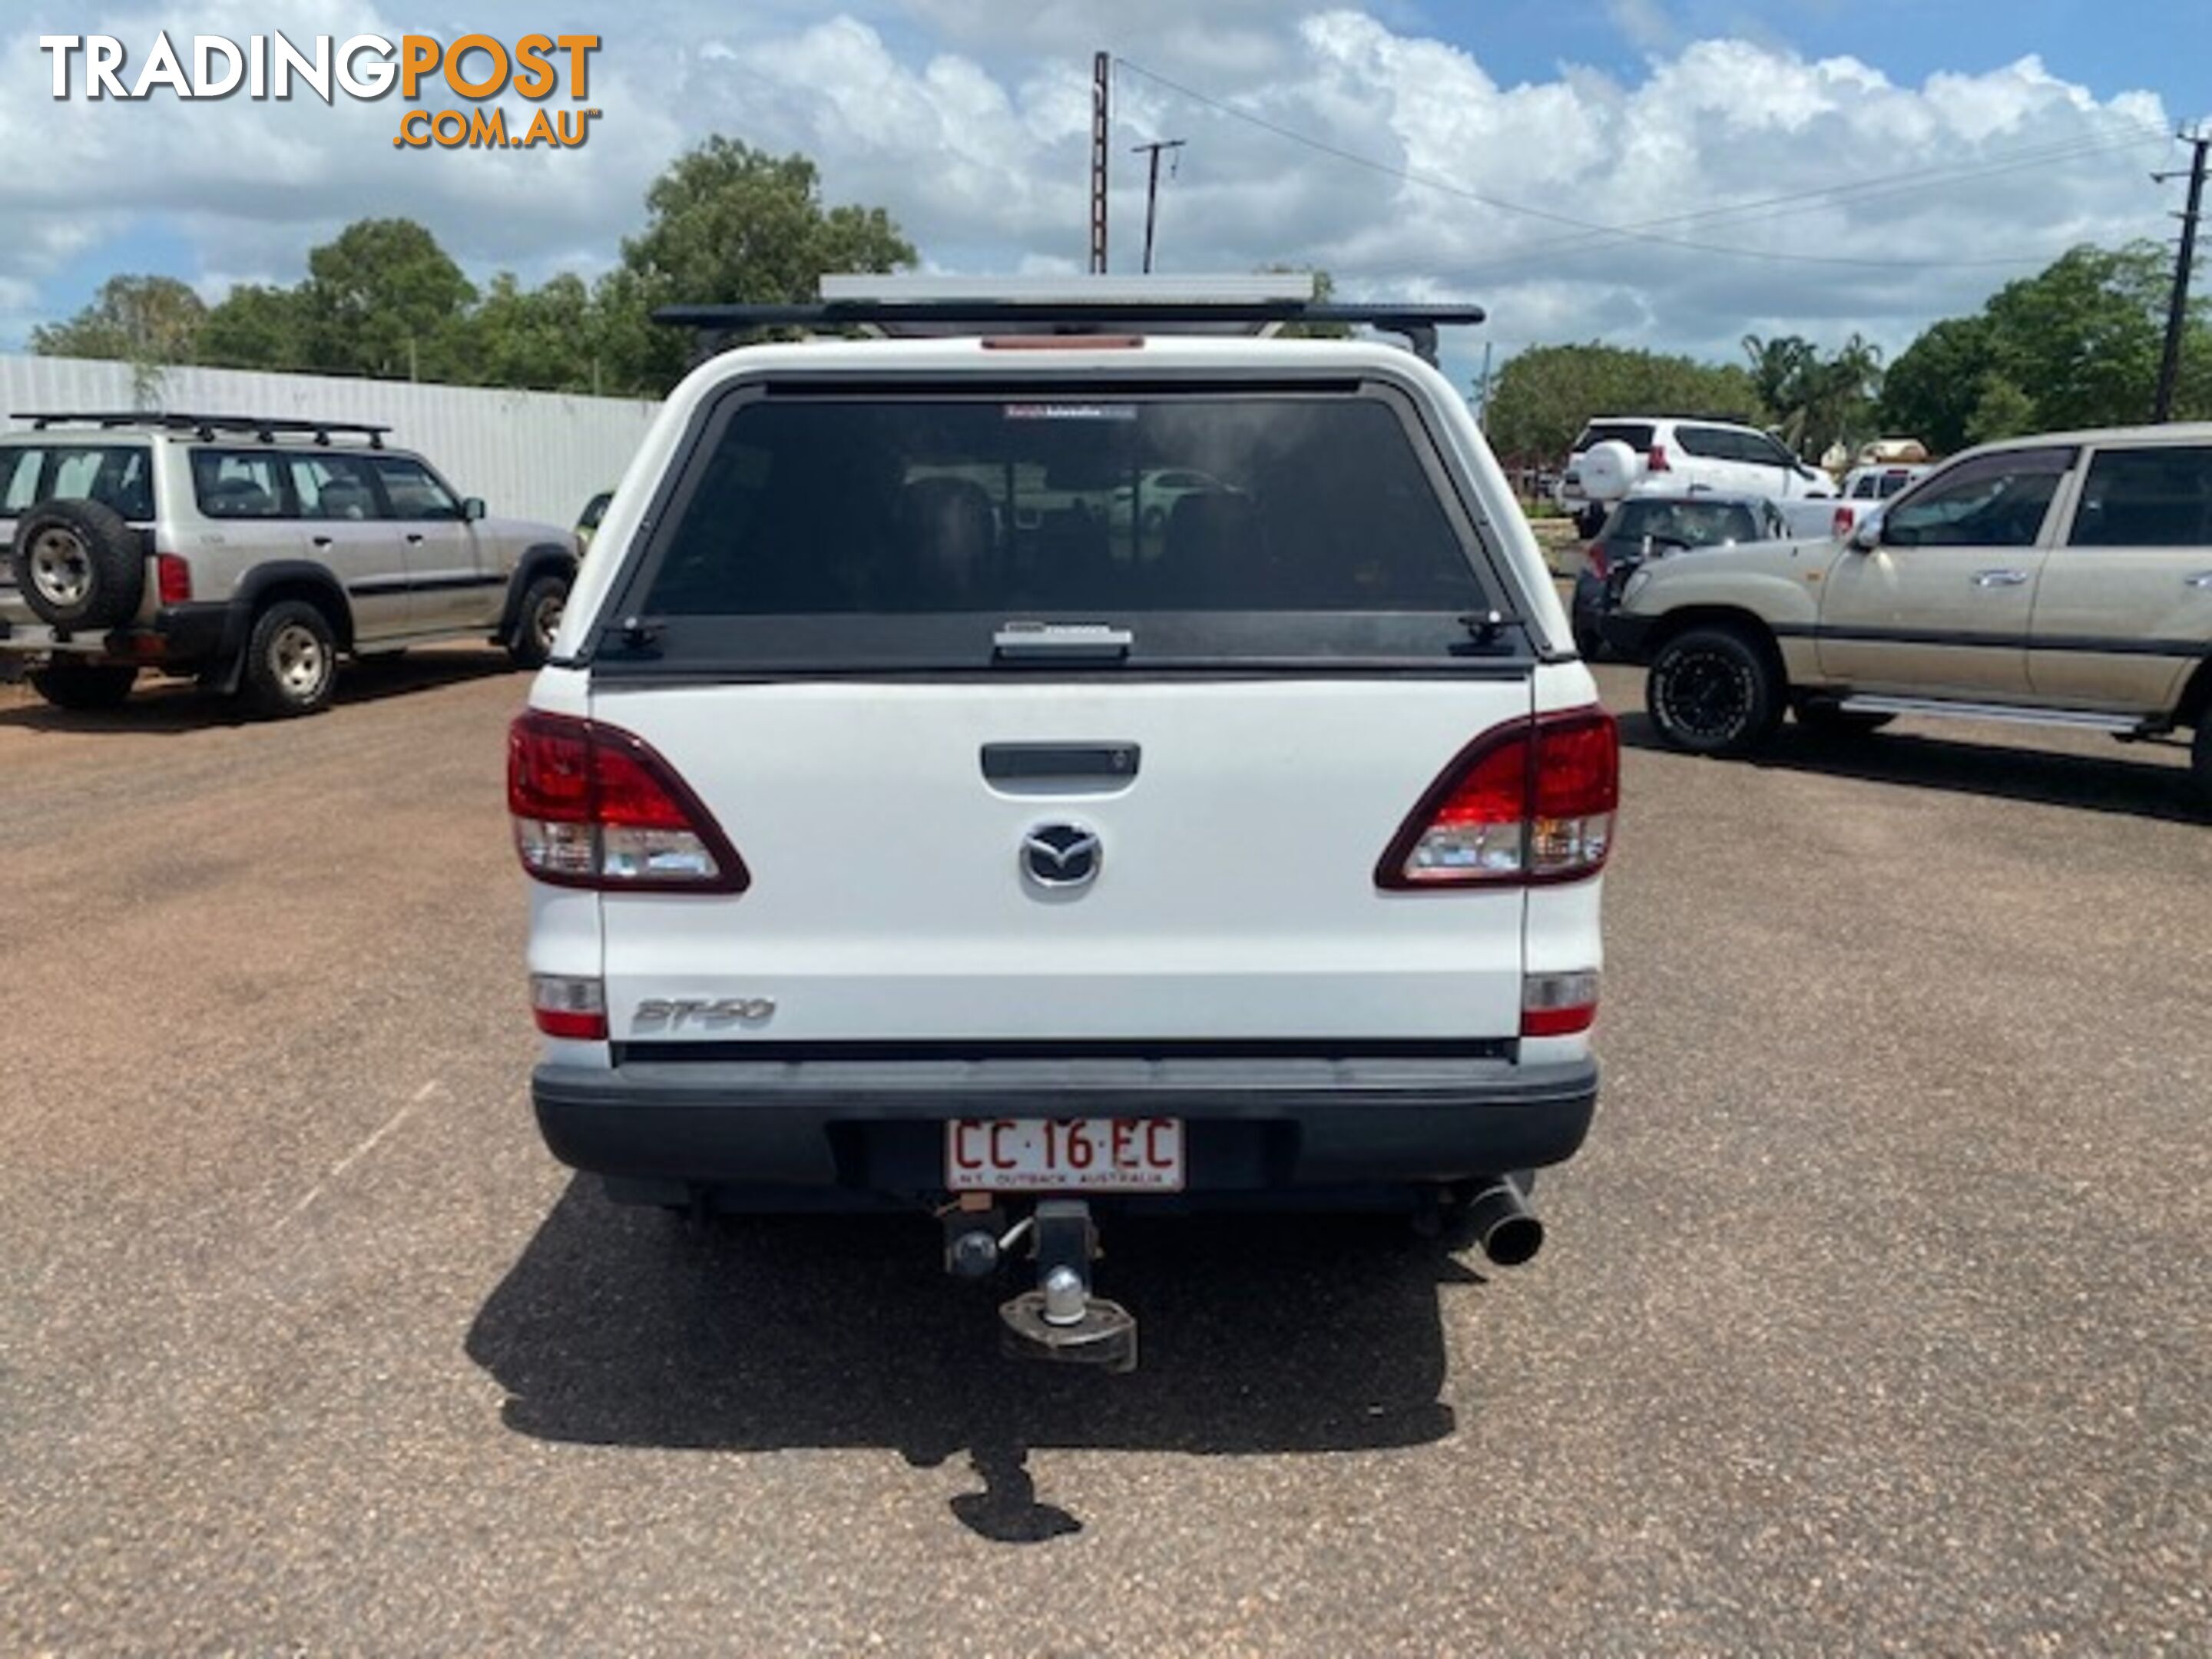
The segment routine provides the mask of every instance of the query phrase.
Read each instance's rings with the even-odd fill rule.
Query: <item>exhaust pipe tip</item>
[[[1546,1235],[1542,1222],[1529,1207],[1520,1188],[1510,1181],[1501,1181],[1480,1191],[1469,1203],[1467,1216],[1469,1229],[1487,1260],[1498,1266],[1510,1267],[1526,1264],[1540,1252]]]

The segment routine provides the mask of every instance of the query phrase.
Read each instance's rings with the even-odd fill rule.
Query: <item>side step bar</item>
[[[1844,713],[1916,715],[1978,720],[2015,724],[2055,726],[2129,735],[2150,735],[2160,729],[2158,724],[2138,716],[2062,708],[2042,708],[1998,703],[1959,702],[1895,696],[1854,695],[1833,705]]]

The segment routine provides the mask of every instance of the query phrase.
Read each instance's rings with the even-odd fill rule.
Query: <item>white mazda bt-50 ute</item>
[[[1601,877],[1617,809],[1617,744],[1530,532],[1462,398],[1434,368],[1386,341],[1224,337],[1291,321],[1365,321],[1421,337],[1480,313],[1317,306],[1273,286],[1042,285],[979,301],[866,278],[874,299],[675,315],[708,331],[773,325],[926,337],[817,338],[721,351],[676,389],[623,478],[509,745],[509,811],[532,900],[528,963],[542,1048],[533,1103],[550,1150],[621,1199],[705,1212],[896,1206],[939,1225],[948,1266],[981,1277],[1020,1249],[1036,1280],[1001,1310],[1016,1351],[1127,1367],[1134,1322],[1091,1288],[1097,1227],[1113,1213],[1219,1206],[1401,1207],[1451,1224],[1504,1263],[1534,1253],[1529,1173],[1575,1153],[1593,1116]]]

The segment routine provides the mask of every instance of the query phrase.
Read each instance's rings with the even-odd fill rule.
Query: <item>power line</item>
[[[1652,234],[1637,225],[1608,225],[1486,195],[1440,178],[1415,172],[1354,152],[1226,103],[1125,58],[1115,58],[1115,64],[1194,102],[1297,144],[1362,168],[1503,211],[1565,226],[1583,234],[1563,241],[1626,240],[1726,256],[1791,263],[1890,270],[1903,268],[1960,268],[2035,264],[2051,257],[2047,252],[1977,260],[1873,258],[1796,253],[1724,246]],[[1875,179],[1833,189],[1843,191],[1888,181]],[[1677,216],[1654,222],[1674,222],[1698,216]],[[2051,158],[2033,157],[2020,165],[2035,164]]]

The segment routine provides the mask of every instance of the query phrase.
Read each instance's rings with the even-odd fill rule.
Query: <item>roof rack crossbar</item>
[[[1434,363],[1438,326],[1479,325],[1486,319],[1483,308],[1471,305],[1318,302],[1295,299],[1221,301],[1164,300],[1089,299],[1058,295],[1030,300],[935,298],[909,301],[845,300],[807,304],[672,306],[654,311],[654,322],[697,331],[707,350],[719,349],[731,333],[762,328],[841,329],[902,325],[937,328],[1001,325],[1047,325],[1055,332],[1082,333],[1092,329],[1159,325],[1363,325],[1403,336],[1425,360]]]
[[[328,446],[332,434],[368,437],[373,448],[383,448],[383,436],[392,429],[389,425],[306,418],[206,414],[179,411],[137,410],[134,411],[15,411],[12,418],[30,422],[35,431],[63,425],[89,425],[106,430],[125,427],[148,427],[173,431],[193,432],[208,440],[218,434],[252,433],[264,441],[273,441],[277,434],[309,434],[319,445]]]

